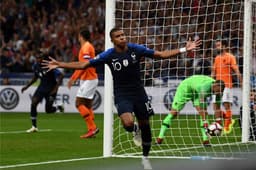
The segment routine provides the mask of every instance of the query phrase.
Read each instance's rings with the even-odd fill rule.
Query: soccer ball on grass
[[[208,127],[208,133],[212,136],[220,136],[222,131],[222,127],[219,123],[215,122],[211,123]]]

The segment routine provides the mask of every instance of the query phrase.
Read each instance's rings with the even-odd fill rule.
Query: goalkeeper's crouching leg
[[[203,140],[203,145],[206,147],[210,147],[211,145],[209,141],[208,127],[208,123],[209,124],[207,120],[201,120],[203,119],[200,120],[201,132]]]

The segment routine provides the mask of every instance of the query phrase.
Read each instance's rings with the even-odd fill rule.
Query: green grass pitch
[[[137,170],[143,169],[140,163],[140,159],[134,158],[103,158],[103,114],[96,114],[95,117],[96,123],[100,130],[99,134],[95,138],[87,139],[80,139],[80,135],[86,132],[86,128],[84,123],[79,114],[70,114],[66,113],[62,114],[51,114],[39,113],[38,118],[38,127],[41,132],[29,134],[24,131],[31,127],[31,125],[29,113],[0,113],[0,169],[35,170],[76,170],[80,169],[91,170],[112,170],[121,169],[126,170],[130,169]],[[191,162],[196,170],[205,167],[197,161],[193,160],[159,159],[152,159],[153,169],[179,169],[181,164],[185,168],[191,169]],[[212,163],[219,170],[222,168],[216,165],[211,160],[206,166],[210,166]],[[159,119],[158,114],[153,117]]]

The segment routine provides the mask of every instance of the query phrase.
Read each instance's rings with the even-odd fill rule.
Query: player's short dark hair
[[[90,40],[91,35],[89,30],[86,28],[82,27],[81,29],[80,27],[80,31],[79,34],[86,40]]]
[[[228,41],[225,39],[218,39],[214,42],[216,43],[217,42],[221,42],[222,46],[228,47]]]
[[[109,35],[112,40],[113,33],[118,31],[122,30],[122,29],[118,27],[113,27],[115,28],[112,28],[109,34]]]
[[[43,58],[44,56],[43,52],[41,50],[37,50],[36,52],[36,56],[35,54],[36,58]]]
[[[47,52],[40,49],[36,51],[36,58],[47,59],[48,59],[48,53]]]
[[[216,80],[215,83],[216,85],[220,86],[222,91],[224,91],[225,85],[225,84],[223,80]]]

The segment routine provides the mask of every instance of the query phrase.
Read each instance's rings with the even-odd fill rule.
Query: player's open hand
[[[199,48],[199,47],[202,43],[202,40],[198,39],[197,39],[193,41],[192,42],[190,37],[186,44],[186,50],[188,51],[193,50]]]
[[[59,62],[53,58],[51,57],[48,58],[51,60],[43,60],[42,65],[44,66],[42,67],[48,69],[47,72],[56,68],[59,66]]]

